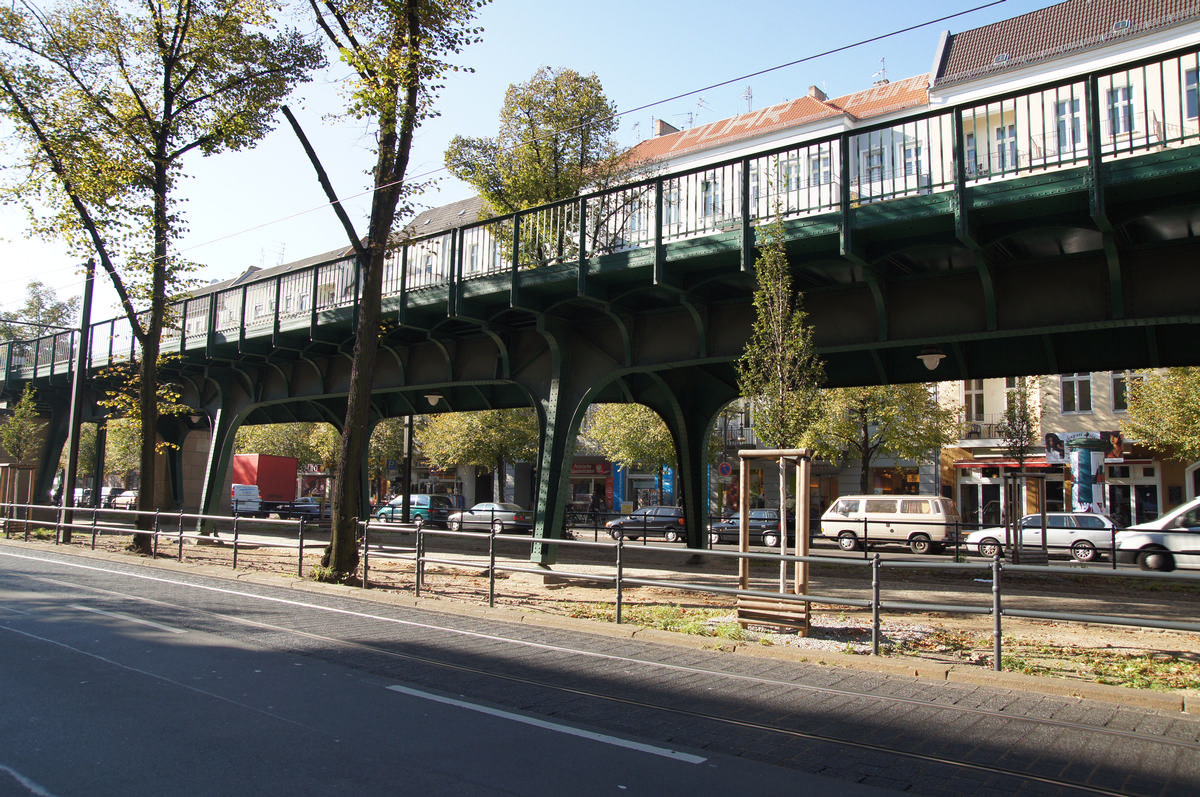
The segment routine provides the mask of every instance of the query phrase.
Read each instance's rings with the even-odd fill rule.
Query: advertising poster
[[[1107,513],[1104,485],[1105,477],[1105,462],[1123,462],[1123,440],[1119,431],[1090,432],[1050,433],[1045,435],[1046,458],[1048,464],[1061,464],[1066,466],[1064,476],[1070,497],[1071,511]]]

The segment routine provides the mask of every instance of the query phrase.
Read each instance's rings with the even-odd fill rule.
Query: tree
[[[1040,435],[1040,404],[1032,400],[1029,382],[1022,376],[1017,380],[1016,387],[1009,390],[1005,410],[996,430],[997,435],[1003,442],[1007,455],[1017,461],[1019,471],[1023,473],[1025,463],[1039,443]]]
[[[763,228],[765,240],[755,264],[757,285],[753,298],[755,316],[751,337],[738,364],[739,389],[742,396],[750,400],[756,434],[768,448],[794,448],[799,446],[820,412],[821,395],[820,386],[824,378],[824,367],[815,350],[812,328],[808,324],[801,297],[793,294],[782,221],[778,218]]]
[[[269,453],[273,455],[293,457],[301,464],[323,464],[326,460],[324,453],[319,446],[320,437],[326,429],[333,430],[329,424],[310,422],[266,424],[240,427],[235,437],[234,448],[235,453]]]
[[[141,448],[142,440],[141,427],[136,418],[116,417],[106,421],[105,469],[109,474],[120,474],[123,482],[127,484],[131,474],[139,471],[141,464]],[[139,493],[148,491],[151,486],[139,472]]]
[[[674,442],[667,426],[660,416],[648,407],[640,404],[595,404],[589,408],[581,435],[607,459],[627,469],[637,469],[656,472],[658,476],[658,493],[663,495],[663,470],[677,461]]]
[[[36,390],[28,383],[20,398],[11,409],[11,413],[0,424],[0,445],[18,465],[27,464],[39,450],[42,443],[42,432],[47,422],[39,419],[36,398]]]
[[[30,326],[23,322],[30,322],[35,325],[46,325],[56,327],[68,327],[75,323],[79,310],[79,297],[73,297],[65,302],[58,300],[56,292],[35,279],[27,285],[25,303],[7,318],[0,320],[0,341],[7,341],[29,339],[52,333],[53,330],[41,329],[37,326]]]
[[[378,495],[381,497],[386,494],[387,485],[384,483],[387,471],[386,467],[388,460],[401,460],[406,456],[405,443],[405,418],[385,418],[378,423],[372,433],[369,443],[368,463],[371,478],[379,485]]]
[[[1125,435],[1140,442],[1148,448],[1184,462],[1200,461],[1200,413],[1196,412],[1200,404],[1200,367],[1179,367],[1158,371],[1141,371],[1126,379],[1127,403],[1127,416],[1120,424]]]
[[[11,413],[0,422],[0,445],[19,466],[28,462],[39,450],[42,444],[42,434],[46,423],[38,418],[35,389],[28,383],[20,398],[11,409]],[[26,500],[30,503],[34,502],[32,473],[31,472]],[[14,482],[14,494],[16,489]]]
[[[574,70],[543,67],[527,82],[509,85],[501,112],[498,136],[478,138],[455,136],[444,155],[449,173],[473,186],[484,201],[484,215],[502,215],[574,197],[587,190],[601,190],[631,181],[647,167],[631,161],[614,138],[618,128],[615,105],[607,99],[597,75],[582,75]],[[577,220],[569,207],[553,219],[522,231],[522,241],[526,249],[519,254],[519,263],[542,263],[552,258],[574,257],[578,251]],[[589,206],[589,231],[597,249],[619,240],[636,197],[624,194],[614,197],[606,197]],[[493,232],[511,257],[511,237],[499,228]]]
[[[416,443],[426,460],[435,467],[443,469],[459,466],[475,466],[492,470],[497,500],[504,501],[506,496],[504,475],[507,463],[531,461],[537,457],[540,432],[537,419],[532,410],[523,408],[440,414],[422,417],[414,432]]]
[[[444,59],[479,39],[479,29],[470,26],[474,14],[487,0],[316,0],[309,0],[318,25],[354,73],[347,85],[350,92],[348,113],[357,120],[369,120],[376,128],[376,157],[372,201],[366,237],[360,240],[347,218],[340,216],[358,260],[361,287],[345,418],[334,480],[331,541],[323,555],[321,577],[342,582],[355,571],[359,560],[356,519],[364,490],[363,455],[367,448],[372,380],[381,327],[382,280],[399,202],[414,189],[406,180],[413,135],[420,122],[433,113],[432,104],[442,76],[456,68]]]
[[[35,214],[34,232],[64,238],[80,253],[93,251],[113,284],[140,350],[139,419],[142,429],[156,430],[159,356],[170,291],[178,287],[188,266],[172,249],[183,228],[176,192],[187,156],[246,148],[265,135],[281,100],[321,62],[319,50],[293,29],[277,33],[271,14],[277,8],[266,0],[166,0],[143,3],[91,0],[60,4],[45,12],[28,3],[0,9],[0,110],[11,124],[26,157],[24,178],[12,188]],[[145,486],[154,484],[156,435],[144,434],[141,441],[140,472]],[[150,535],[135,533],[132,546],[149,552]],[[137,508],[150,509],[154,491],[142,489]]]
[[[960,433],[957,408],[940,406],[929,384],[906,384],[827,390],[822,403],[822,411],[810,432],[813,446],[819,456],[834,459],[847,454],[860,460],[861,465],[860,488],[863,493],[870,493],[870,464],[881,455],[926,462],[944,447],[959,439]]]

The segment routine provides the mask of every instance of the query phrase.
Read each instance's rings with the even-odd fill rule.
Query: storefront
[[[568,507],[573,512],[594,512],[607,513],[613,510],[614,500],[613,467],[609,462],[597,459],[591,460],[581,457],[572,463],[570,473]]]

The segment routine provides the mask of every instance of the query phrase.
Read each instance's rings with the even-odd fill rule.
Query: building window
[[[968,176],[974,176],[979,170],[979,166],[977,154],[976,138],[974,133],[967,133],[965,139],[966,172]]]
[[[780,191],[790,191],[798,189],[800,185],[800,165],[795,157],[790,157],[781,161],[778,166],[778,183]]]
[[[904,167],[905,175],[911,176],[922,174],[922,147],[918,144],[911,144],[904,147]]]
[[[1080,100],[1075,98],[1070,100],[1061,101],[1056,104],[1057,127],[1058,133],[1058,149],[1060,153],[1075,150],[1082,142],[1082,122]]]
[[[1134,128],[1134,110],[1131,86],[1111,88],[1107,92],[1107,103],[1109,111],[1109,121],[1112,136],[1131,133]]]
[[[704,180],[702,183],[702,214],[705,218],[719,215],[721,211],[720,183],[716,180]]]
[[[982,379],[963,381],[963,398],[965,413],[965,420],[969,422],[978,422],[984,420],[984,383]]]
[[[996,138],[997,161],[998,167],[1001,171],[1006,171],[1017,167],[1017,142],[1015,125],[1003,125],[996,128],[995,134]]]
[[[1091,376],[1090,372],[1067,373],[1061,376],[1061,413],[1090,413],[1092,409],[1091,388]]]
[[[831,169],[830,158],[828,154],[821,154],[809,156],[809,177],[810,185],[821,185],[831,183]]]
[[[884,151],[880,148],[868,150],[865,154],[862,173],[862,181],[866,183],[879,182],[883,180],[884,156]]]
[[[1020,391],[1028,388],[1028,382],[1026,377],[1007,377],[1005,386],[1006,392],[1006,407],[1012,407],[1015,399],[1015,395]],[[1028,399],[1032,402],[1032,395]]]
[[[1127,389],[1130,382],[1134,380],[1138,379],[1136,372],[1125,370],[1123,371],[1115,371],[1111,373],[1112,407],[1114,411],[1128,411],[1128,394]]]
[[[1193,68],[1185,71],[1184,76],[1184,84],[1185,106],[1186,118],[1193,119],[1200,117],[1200,86],[1198,86],[1198,68]]]
[[[664,226],[677,224],[679,221],[679,192],[678,188],[672,188],[663,190],[662,209],[662,222]]]
[[[478,257],[479,251],[479,247],[477,243],[473,243],[470,247],[469,252],[469,263],[468,268],[470,273],[476,273],[479,269],[479,262]]]

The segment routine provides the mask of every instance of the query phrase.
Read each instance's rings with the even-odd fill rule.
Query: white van
[[[821,536],[836,539],[842,550],[853,551],[864,545],[891,543],[907,544],[914,553],[940,552],[946,545],[955,543],[959,527],[959,516],[953,500],[934,496],[910,495],[859,495],[839,497],[823,515],[821,521]]]
[[[254,516],[262,513],[262,504],[258,485],[234,484],[231,487],[231,507],[233,515],[241,515]]]

